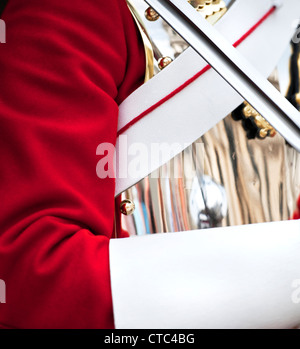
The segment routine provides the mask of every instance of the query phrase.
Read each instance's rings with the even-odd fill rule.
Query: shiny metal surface
[[[146,31],[142,20],[139,14],[131,0],[126,0],[129,9],[134,19],[143,41],[145,53],[146,65],[145,73],[145,77],[144,82],[148,81],[154,74],[154,52],[150,37],[148,35],[147,31]]]
[[[201,138],[205,145],[205,169],[207,174],[212,175],[214,179],[224,185],[228,201],[229,210],[225,225],[235,225],[285,220],[291,217],[295,206],[296,198],[300,191],[300,156],[295,150],[285,144],[284,139],[277,134],[274,139],[256,140],[248,140],[243,129],[240,124],[235,122],[229,116]]]
[[[186,150],[190,155],[197,143],[202,145],[203,151],[199,159],[190,159],[191,167],[197,166],[194,161],[200,161],[204,172],[198,173],[191,179],[186,177],[180,178],[163,178],[169,167],[179,166],[178,172],[182,172],[182,154],[161,168],[161,178],[153,178],[149,176],[122,194],[122,198],[129,198],[134,201],[136,209],[132,216],[122,216],[122,226],[132,235],[139,235],[163,232],[172,232],[213,227],[226,226],[286,220],[292,216],[300,189],[300,153],[288,146],[283,138],[278,134],[273,138],[248,140],[243,127],[229,116],[222,121]]]
[[[135,212],[130,216],[122,216],[122,227],[132,235],[139,235],[166,232],[172,232],[221,226],[227,226],[285,220],[292,216],[300,190],[300,153],[288,146],[283,138],[278,134],[273,138],[248,140],[245,131],[240,122],[235,122],[229,114],[228,116],[183,152],[161,168],[159,172],[147,177],[121,195],[123,199],[131,199],[135,204]],[[287,87],[287,80],[292,81],[300,78],[296,76],[289,76],[289,54],[287,53],[280,64],[280,79],[276,70],[269,79],[275,87],[286,93]],[[186,48],[186,43],[175,34],[168,26],[163,26],[170,38],[170,44],[174,51],[175,57]]]
[[[225,190],[222,186],[213,181],[211,177],[200,173],[204,169],[198,164],[204,159],[203,154],[196,159],[195,155],[199,155],[199,151],[195,154],[196,143],[181,154],[177,156],[167,164],[161,167],[158,173],[152,174],[121,195],[121,199],[131,199],[135,204],[135,212],[130,216],[122,216],[122,227],[129,232],[130,235],[137,235],[150,234],[164,232],[172,232],[203,228],[222,226],[222,223],[227,213],[227,202]],[[184,165],[190,167],[188,172],[183,170]],[[205,150],[201,144],[201,154]],[[189,173],[195,173],[191,177]]]
[[[274,128],[284,136],[287,141],[300,152],[300,123],[299,112],[266,80],[261,75],[247,60],[204,19],[195,10],[192,6],[184,1],[178,0],[146,0],[146,2],[158,12],[196,51],[205,60],[244,98],[265,118],[267,119]]]

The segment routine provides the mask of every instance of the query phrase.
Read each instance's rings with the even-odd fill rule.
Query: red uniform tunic
[[[116,143],[118,104],[142,82],[144,71],[144,52],[133,20],[124,0],[94,1],[74,0],[70,1],[52,0],[10,0],[1,18],[6,21],[7,43],[1,45],[0,62],[0,157],[1,161],[0,180],[0,278],[6,282],[6,304],[0,304],[0,327],[17,328],[110,328],[114,327],[113,318],[109,266],[109,240],[112,236],[114,216],[114,179],[99,179],[96,174],[97,157],[96,148],[102,142]]]

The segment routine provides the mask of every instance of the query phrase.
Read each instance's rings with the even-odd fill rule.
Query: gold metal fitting
[[[167,66],[173,61],[172,58],[171,58],[167,56],[165,57],[163,57],[158,60],[158,66],[160,70],[164,69]]]
[[[146,9],[145,14],[146,19],[150,21],[154,21],[158,20],[159,16],[157,12],[153,9],[150,7]]]
[[[255,124],[258,129],[258,137],[262,139],[264,139],[267,137],[273,137],[276,135],[276,131],[267,121],[267,120],[262,117],[249,103],[245,101],[244,104],[243,113],[246,119],[247,118],[251,118]]]
[[[203,17],[208,20],[209,23],[214,24],[225,14],[227,10],[225,2],[222,0],[188,0],[188,1],[202,16]]]
[[[188,1],[194,8],[203,7],[205,6],[206,2],[206,0],[188,0]]]
[[[120,209],[121,213],[127,216],[132,215],[134,213],[135,209],[135,205],[131,200],[127,199],[126,199],[122,201],[120,205]]]

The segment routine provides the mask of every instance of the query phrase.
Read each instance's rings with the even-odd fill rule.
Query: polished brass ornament
[[[222,0],[188,0],[188,1],[206,20],[212,24],[214,24],[224,15],[227,10],[225,2]]]
[[[252,107],[249,103],[245,101],[244,104],[243,110],[243,114],[246,119],[249,119],[252,124],[254,124],[253,126],[257,128],[257,130],[256,134],[257,138],[264,139],[267,137],[274,137],[276,134],[276,130]]]
[[[148,8],[147,8],[144,14],[146,19],[150,21],[155,21],[159,19],[159,15],[158,14],[155,10],[150,7]]]
[[[160,70],[164,69],[166,67],[173,61],[172,58],[171,58],[167,56],[165,57],[163,57],[158,60],[158,66]]]
[[[127,199],[126,199],[122,201],[120,205],[120,210],[123,215],[128,216],[133,214],[135,210],[135,205],[131,200]]]

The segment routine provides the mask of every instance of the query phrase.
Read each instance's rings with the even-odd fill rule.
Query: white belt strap
[[[205,68],[207,64],[194,50],[188,49],[171,64],[147,83],[142,86],[127,98],[120,106],[119,123],[118,129],[119,133],[116,149],[116,195],[122,192],[155,170],[196,140],[207,131],[226,116],[242,102],[242,98],[212,69],[206,71],[197,79],[173,95],[172,94],[194,76]],[[295,13],[300,13],[300,2],[296,0],[285,0],[281,6],[238,46],[238,50],[267,78],[275,67],[295,32]],[[244,36],[273,6],[273,1],[267,0],[237,0],[226,14],[215,26],[229,42],[234,43]],[[167,142],[169,144],[177,143],[177,152],[170,154],[164,154],[153,163],[151,153],[154,144],[160,145]],[[130,164],[136,160],[137,154],[134,146],[140,143],[148,159],[143,158],[138,172],[134,173],[128,171]],[[150,112],[140,119],[138,117],[150,109]],[[172,96],[164,101],[165,96]],[[126,129],[127,124],[132,125]]]

